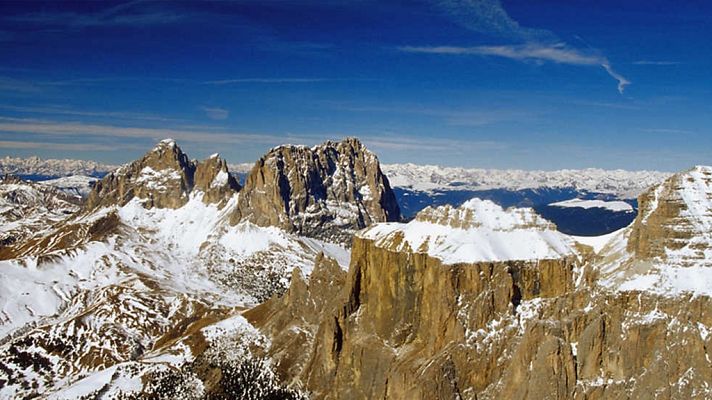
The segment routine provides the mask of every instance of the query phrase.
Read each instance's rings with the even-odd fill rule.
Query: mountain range
[[[543,171],[471,169],[409,164],[382,164],[382,171],[388,176],[402,215],[407,219],[413,218],[418,212],[428,206],[449,205],[458,206],[472,198],[488,199],[504,207],[534,207],[536,211],[555,223],[562,232],[573,235],[592,236],[608,233],[624,227],[631,223],[636,214],[600,203],[595,207],[578,207],[570,202],[565,208],[560,204],[573,199],[595,200],[600,202],[625,201],[635,209],[637,196],[646,188],[665,179],[670,173],[651,171],[602,170],[598,169]],[[74,160],[41,160],[35,157],[28,159],[17,159],[5,158],[4,163],[0,163],[0,172],[15,174],[27,179],[38,180],[59,187],[66,192],[86,196],[95,176],[102,177],[115,167],[93,162]],[[239,183],[244,184],[253,166],[249,163],[228,164],[229,171]],[[89,168],[91,176],[84,176]]]
[[[283,145],[270,150],[239,180],[218,153],[202,161],[191,160],[172,139],[163,140],[138,160],[106,172],[100,180],[86,184],[89,193],[68,190],[71,185],[34,182],[7,177],[0,184],[0,355],[0,398],[212,399],[447,398],[471,399],[618,398],[709,398],[711,377],[712,209],[712,168],[700,166],[675,174],[591,170],[524,173],[461,172],[432,167],[386,166],[356,138],[310,146]],[[558,191],[572,196],[544,204],[555,209],[624,213],[631,219],[620,229],[589,237],[570,236],[534,207],[514,207],[480,197],[442,204],[433,201],[404,218],[399,189],[439,198],[448,186],[473,192],[500,189],[513,193]]]

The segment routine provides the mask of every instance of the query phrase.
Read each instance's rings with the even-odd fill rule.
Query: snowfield
[[[186,318],[190,320],[202,315],[216,323],[203,329],[202,334],[207,340],[249,332],[249,324],[234,311],[252,306],[286,289],[292,269],[298,267],[306,277],[312,272],[315,259],[320,252],[336,259],[345,270],[350,260],[348,250],[338,245],[292,235],[274,227],[260,227],[247,222],[230,225],[229,218],[237,203],[237,193],[222,207],[203,203],[203,193],[194,191],[186,205],[177,209],[145,208],[142,200],[135,198],[122,207],[112,206],[70,216],[66,223],[81,226],[90,226],[114,215],[119,218],[120,230],[101,241],[91,241],[75,248],[33,253],[21,258],[0,261],[0,353],[27,352],[47,361],[48,369],[33,374],[8,360],[8,370],[23,377],[22,381],[35,382],[39,393],[53,393],[54,398],[70,398],[94,392],[105,386],[109,395],[132,391],[139,385],[144,374],[169,366],[176,367],[192,360],[190,349],[180,342],[145,353],[136,361],[130,356],[141,349],[150,349],[159,337]],[[64,346],[80,346],[84,349],[74,355],[59,357],[46,352],[44,346],[18,344],[27,342],[31,337],[34,343],[60,343]],[[107,368],[85,364],[80,357],[85,351],[88,358],[97,357],[120,361]],[[0,389],[0,398],[12,398],[24,393],[14,384]]]
[[[596,208],[600,208],[616,212],[627,212],[631,213],[635,211],[631,205],[623,201],[614,201],[592,200],[586,200],[575,198],[577,199],[572,199],[549,204],[549,206],[568,208],[582,208],[587,209]]]
[[[398,223],[377,224],[357,234],[361,238],[373,240],[377,246],[391,249],[394,244],[397,251],[412,251],[418,253],[425,253],[441,260],[446,264],[505,261],[510,260],[530,260],[557,259],[577,254],[574,245],[574,240],[567,236],[556,231],[551,224],[539,218],[532,209],[511,209],[505,210],[488,200],[472,199],[456,209],[446,206],[435,209],[429,208],[419,213],[416,219],[406,224]],[[465,226],[460,225],[460,221],[468,221]],[[435,221],[426,219],[435,215]]]

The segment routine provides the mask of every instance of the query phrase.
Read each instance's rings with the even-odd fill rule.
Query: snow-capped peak
[[[416,221],[429,222],[459,228],[481,228],[502,231],[524,228],[555,229],[554,225],[542,218],[531,208],[511,208],[506,210],[492,201],[474,198],[457,207],[447,205],[435,208],[428,207],[417,214]]]
[[[0,174],[29,175],[62,176],[80,175],[99,176],[117,168],[119,166],[103,164],[92,161],[65,159],[41,159],[37,157],[22,158],[10,157],[4,157],[0,159]]]
[[[434,208],[430,207],[420,212],[413,221],[406,224],[400,223],[391,223],[377,224],[358,233],[358,237],[369,240],[373,240],[376,246],[395,251],[407,251],[426,254],[439,259],[445,264],[525,260],[558,259],[576,254],[574,241],[569,237],[556,231],[555,226],[537,215],[531,208],[512,208],[505,210],[494,203],[486,200],[473,199],[456,208],[445,206]]]
[[[176,142],[174,139],[170,138],[167,138],[160,141],[158,146],[156,147],[167,146],[172,148],[176,147]]]

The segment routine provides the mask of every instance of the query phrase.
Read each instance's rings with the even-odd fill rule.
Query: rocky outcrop
[[[504,366],[500,364],[519,330],[523,328],[540,298],[561,295],[573,287],[574,259],[496,262],[449,265],[427,255],[392,251],[378,247],[370,240],[356,238],[352,251],[352,263],[337,313],[323,319],[316,336],[310,367],[302,377],[315,398],[457,398],[482,391],[502,376]]]
[[[381,230],[380,224],[354,237],[349,274],[338,296],[322,303],[333,304],[321,310],[318,325],[310,324],[302,338],[310,344],[306,362],[304,347],[272,346],[271,354],[277,354],[283,379],[304,385],[315,398],[471,398],[501,379],[508,364],[502,361],[509,357],[516,342],[528,323],[542,307],[544,300],[560,297],[573,290],[578,260],[572,248],[568,248],[568,255],[549,259],[507,260],[482,259],[480,254],[471,254],[470,262],[447,263],[426,247],[402,246],[408,239],[407,225],[427,223],[433,228],[437,225],[451,229],[455,225],[491,233],[506,226],[531,227],[535,217],[523,210],[499,211],[502,218],[485,219],[482,210],[491,209],[493,205],[476,203],[458,210],[446,208],[427,211],[420,219],[409,224],[392,224],[402,230]],[[254,310],[253,322],[281,344],[285,329],[274,329],[276,318],[259,308]],[[289,297],[269,301],[282,306],[279,327],[289,326],[296,322],[284,322],[285,315],[291,315],[291,321],[302,321],[304,314],[294,312]],[[324,290],[312,291],[294,278],[290,292],[311,292],[299,297],[309,299],[323,294]],[[469,217],[461,225],[445,215]],[[302,354],[299,363],[290,362]],[[310,315],[320,310],[309,309]]]
[[[627,250],[634,253],[639,260],[661,259],[670,262],[678,262],[690,265],[702,262],[712,262],[709,257],[712,253],[709,245],[712,238],[712,167],[697,166],[693,169],[676,174],[659,185],[651,188],[641,195],[639,200],[640,206],[639,214],[631,229]],[[681,257],[677,260],[671,260],[669,256],[672,251]],[[689,251],[683,252],[686,247]]]
[[[201,162],[191,161],[172,139],[164,139],[141,158],[110,173],[95,184],[82,208],[75,206],[70,210],[61,210],[64,215],[56,226],[47,226],[58,219],[45,210],[41,217],[47,219],[39,221],[42,229],[36,229],[25,234],[20,242],[17,234],[7,238],[4,246],[0,244],[0,260],[41,254],[53,251],[71,249],[92,241],[103,241],[109,236],[120,233],[121,223],[117,210],[136,198],[141,200],[141,206],[147,209],[156,208],[178,209],[186,204],[192,197],[198,196],[206,204],[216,204],[220,209],[241,189],[234,177],[230,176],[226,162],[216,154]],[[47,185],[24,183],[23,192],[33,188],[35,198],[44,194],[43,204],[64,204],[72,198]],[[31,202],[25,196],[20,200],[27,205],[17,208],[13,213],[29,206]],[[29,221],[21,226],[30,227]]]
[[[202,191],[204,194],[203,201],[209,204],[217,203],[221,203],[230,198],[232,195],[240,190],[240,185],[236,180],[229,172],[227,163],[224,159],[220,158],[217,153],[207,159],[196,164],[194,179],[194,189]]]
[[[320,318],[335,309],[336,301],[345,281],[346,273],[335,261],[322,255],[316,258],[314,269],[307,281],[298,268],[293,270],[289,289],[281,297],[274,297],[266,302],[248,311],[244,315],[251,323],[262,328],[272,339],[268,355],[276,365],[278,373],[283,377],[291,378],[291,382],[298,382],[297,378],[309,360],[310,351],[314,343],[313,338],[319,327]]]
[[[400,220],[400,211],[387,179],[380,169],[378,159],[355,138],[349,138],[339,142],[329,142],[313,147],[287,145],[274,148],[257,162],[248,176],[240,197],[238,208],[232,218],[233,222],[248,220],[260,226],[276,226],[295,233],[335,241],[347,242],[352,232],[377,222]]]
[[[178,208],[186,204],[192,191],[196,189],[205,192],[204,202],[219,202],[230,196],[239,189],[239,184],[228,174],[226,162],[216,156],[200,163],[192,161],[181,150],[171,138],[160,142],[156,147],[141,158],[110,173],[95,185],[87,201],[86,208],[93,209],[98,207],[114,205],[123,206],[135,197],[143,200],[145,208]]]

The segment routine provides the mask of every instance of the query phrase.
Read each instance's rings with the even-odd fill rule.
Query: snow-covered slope
[[[142,375],[154,372],[157,365],[174,367],[192,360],[204,350],[207,337],[195,329],[214,324],[285,289],[292,270],[297,267],[308,276],[318,255],[322,253],[335,259],[346,269],[350,258],[344,247],[288,233],[274,226],[257,226],[248,221],[230,222],[240,196],[228,180],[221,178],[225,163],[214,159],[199,163],[172,163],[186,158],[172,142],[162,142],[141,160],[106,177],[92,195],[102,190],[104,200],[88,204],[80,211],[12,247],[9,259],[0,262],[0,355],[2,359],[0,399],[54,393],[84,393],[83,385],[100,385],[86,389],[93,392],[118,378],[140,384]],[[164,179],[165,174],[180,174],[181,182],[174,193],[181,201],[173,204],[167,196],[172,195]],[[29,357],[37,366],[28,370],[25,362]],[[163,174],[141,174],[148,167]],[[164,196],[167,207],[159,207],[158,196]],[[37,185],[48,190],[57,191],[47,186]],[[209,198],[208,193],[220,194]]]
[[[53,188],[13,178],[0,179],[0,254],[4,253],[3,248],[20,242],[33,235],[47,231],[52,225],[64,220],[80,208],[63,194]]]
[[[39,181],[38,184],[54,187],[58,190],[66,194],[77,198],[84,199],[88,196],[91,191],[94,184],[99,178],[89,176],[79,175],[74,175],[48,180]]]
[[[397,251],[407,251],[427,254],[440,259],[447,264],[518,260],[558,259],[566,256],[575,255],[574,242],[571,238],[556,231],[553,225],[540,217],[531,209],[504,209],[488,200],[473,199],[457,208],[446,206],[435,208],[427,208],[419,213],[414,220],[406,224],[396,223],[378,224],[359,233],[360,237],[372,240],[378,246]]]
[[[410,164],[384,164],[381,169],[388,177],[393,187],[407,187],[417,191],[450,190],[482,190],[504,188],[516,190],[545,187],[571,187],[594,192],[615,194],[622,198],[633,198],[651,185],[659,183],[672,174],[655,171],[635,171],[594,169],[542,171],[479,169],[472,169]]]
[[[117,168],[118,166],[104,164],[93,161],[65,159],[41,159],[37,157],[21,158],[11,157],[0,158],[0,174],[27,175],[62,176],[80,175],[95,176],[99,176]]]
[[[565,208],[582,208],[586,209],[595,208],[600,208],[612,211],[621,212],[634,212],[633,206],[623,201],[614,201],[592,200],[587,200],[575,198],[576,199],[572,199],[548,204],[551,206]]]
[[[247,222],[230,227],[227,217],[236,204],[237,195],[222,209],[203,202],[201,193],[195,193],[184,207],[176,209],[145,209],[138,198],[121,207],[105,208],[88,215],[75,218],[72,222],[83,223],[115,214],[120,218],[120,229],[102,242],[92,241],[72,249],[61,250],[0,262],[0,338],[8,343],[0,348],[0,354],[8,355],[14,349],[32,354],[47,363],[46,368],[31,374],[22,371],[21,364],[9,363],[16,380],[37,383],[48,392],[119,362],[137,361],[150,364],[150,358],[162,353],[164,358],[172,354],[183,362],[187,356],[172,348],[153,348],[155,341],[186,319],[195,318],[208,310],[219,313],[250,306],[285,288],[292,269],[298,267],[308,275],[320,251],[348,264],[348,254],[345,249],[310,239],[306,241],[272,227],[258,227]],[[57,356],[48,350],[49,343],[69,347],[82,346],[82,352]],[[2,393],[27,393],[16,387]],[[115,321],[122,321],[120,331],[115,331]]]
[[[615,290],[626,291],[643,291],[668,296],[675,296],[685,293],[712,296],[712,167],[698,166],[692,169],[675,175],[643,194],[640,199],[640,212],[634,223],[629,227],[613,236],[602,251],[604,259],[599,268],[603,278],[602,285]]]

